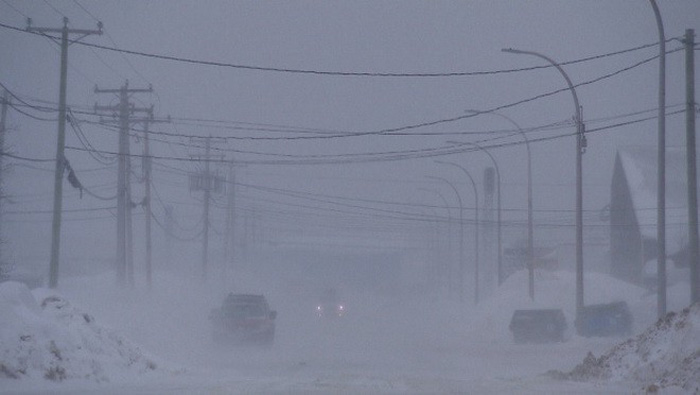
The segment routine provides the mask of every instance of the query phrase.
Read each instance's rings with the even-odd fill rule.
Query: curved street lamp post
[[[655,0],[650,0],[656,19],[659,38],[659,82],[658,105],[658,141],[657,154],[658,158],[657,171],[658,184],[657,195],[657,310],[658,318],[662,318],[666,313],[666,242],[665,187],[666,183],[665,176],[665,69],[665,37],[663,24],[659,9]]]
[[[486,112],[474,110],[467,110],[468,112],[476,114],[489,114],[497,116],[507,121],[515,126],[524,139],[527,151],[527,192],[528,232],[527,260],[529,276],[529,297],[534,301],[534,240],[533,217],[532,163],[532,159],[529,139],[519,124],[509,117],[503,114],[493,111]],[[498,276],[499,286],[504,281],[502,268],[499,268]]]
[[[459,205],[460,211],[459,215],[460,235],[459,239],[460,243],[460,257],[458,278],[459,280],[459,293],[460,301],[463,301],[464,287],[464,280],[463,282],[464,274],[464,248],[463,241],[464,237],[463,208],[462,200],[457,189],[455,187],[451,182],[444,178],[435,176],[426,176],[427,178],[432,179],[439,180],[443,182],[447,183],[454,192],[457,198]]]
[[[497,192],[497,266],[498,281],[500,286],[502,280],[502,233],[501,228],[502,222],[501,211],[501,183],[500,170],[497,162],[494,157],[489,151],[477,144],[472,142],[447,141],[448,144],[461,145],[470,145],[485,153],[490,159],[494,166],[496,174]]]
[[[458,168],[465,173],[471,182],[473,188],[475,199],[475,239],[474,243],[475,247],[475,304],[478,304],[479,300],[479,269],[480,265],[479,258],[479,211],[479,204],[478,193],[475,182],[473,178],[469,172],[463,167],[455,163],[450,162],[438,161],[436,159],[435,163],[444,164],[454,166]]]
[[[442,201],[447,212],[447,240],[448,256],[451,256],[453,248],[452,247],[452,213],[449,205],[447,201],[443,195],[437,190],[425,188],[418,188],[419,191],[423,191],[432,193],[437,194]],[[453,288],[450,280],[448,282],[448,296],[453,297]],[[447,274],[448,280],[452,278],[451,265],[447,265]]]
[[[583,291],[583,242],[582,219],[582,155],[586,148],[585,129],[581,114],[581,109],[575,89],[570,79],[561,66],[550,58],[534,51],[525,51],[508,48],[501,51],[516,54],[522,54],[535,56],[545,60],[557,69],[566,81],[573,97],[575,109],[575,119],[577,130],[576,163],[576,314],[579,315],[582,310],[584,304]]]

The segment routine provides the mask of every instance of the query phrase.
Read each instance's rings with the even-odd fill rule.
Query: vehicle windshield
[[[265,312],[263,306],[259,304],[243,303],[239,303],[227,305],[224,310],[227,314],[233,318],[239,319],[246,318],[261,317],[265,315]]]

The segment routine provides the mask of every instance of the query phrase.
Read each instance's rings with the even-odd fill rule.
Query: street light
[[[417,188],[421,191],[430,192],[438,195],[438,196],[442,201],[447,212],[447,235],[448,233],[447,242],[448,254],[451,258],[453,249],[452,246],[452,220],[452,215],[450,207],[447,201],[443,195],[437,190],[425,188]],[[447,267],[448,283],[448,296],[451,297],[453,296],[453,288],[451,280],[452,276],[452,266],[448,264]]]
[[[657,310],[658,318],[662,318],[666,313],[666,242],[665,187],[666,183],[665,178],[665,87],[665,37],[663,24],[659,9],[655,0],[650,0],[656,19],[659,37],[659,82],[658,105],[658,141],[657,154],[658,158],[657,173],[658,182],[657,197]]]
[[[464,248],[463,244],[464,234],[463,211],[463,206],[461,197],[457,190],[451,182],[444,178],[435,176],[425,176],[428,178],[442,181],[448,184],[453,190],[457,197],[460,209],[459,221],[460,227],[460,252],[459,273],[459,283],[460,301],[463,301],[464,275]]]
[[[576,314],[579,315],[583,307],[583,241],[582,218],[582,155],[586,147],[585,130],[581,115],[581,110],[575,89],[570,79],[561,66],[548,57],[539,53],[531,51],[525,51],[508,48],[501,51],[516,54],[522,54],[535,56],[545,60],[555,67],[565,79],[572,94],[575,108],[575,120],[577,128],[576,165]]]
[[[469,172],[463,167],[455,163],[435,160],[435,162],[440,164],[444,164],[454,166],[458,168],[464,172],[470,180],[473,187],[474,194],[475,198],[475,239],[474,243],[475,247],[475,304],[478,304],[479,300],[479,265],[480,267],[479,258],[479,214],[479,206],[478,193],[475,182],[473,178]]]
[[[528,248],[527,252],[528,256],[529,288],[529,295],[532,301],[534,298],[534,242],[533,219],[532,177],[531,153],[530,142],[527,136],[520,126],[511,118],[503,114],[492,111],[485,112],[472,110],[467,110],[468,112],[476,114],[491,114],[502,118],[514,125],[523,137],[526,146],[528,157],[527,167],[528,181],[528,188],[527,192],[528,198]],[[498,277],[499,285],[503,283],[502,273],[499,269]]]
[[[502,283],[502,236],[501,227],[502,223],[501,216],[501,181],[500,172],[498,164],[493,156],[489,151],[477,144],[472,142],[447,141],[448,144],[461,145],[469,145],[473,146],[487,154],[494,165],[497,179],[497,192],[498,190],[497,199],[497,247],[498,251],[497,256],[497,270],[499,285]]]

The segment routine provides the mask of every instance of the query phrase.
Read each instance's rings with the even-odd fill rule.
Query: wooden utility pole
[[[152,158],[150,154],[150,137],[149,128],[150,124],[160,122],[170,122],[170,119],[164,120],[155,120],[153,114],[153,106],[150,107],[147,117],[143,119],[144,127],[144,153],[142,165],[144,177],[145,189],[145,194],[144,205],[146,217],[145,222],[146,238],[145,242],[146,246],[146,273],[147,287],[152,288],[152,243],[151,232],[152,210],[151,202],[152,162]]]
[[[204,162],[204,171],[193,172],[189,177],[190,187],[190,191],[203,191],[203,212],[202,267],[202,277],[203,281],[207,281],[208,271],[208,242],[210,219],[209,213],[211,196],[211,192],[220,192],[222,188],[223,180],[218,174],[212,175],[210,165],[211,159],[210,152],[211,140],[211,136],[205,138],[205,157],[198,159]]]
[[[213,181],[210,172],[210,136],[206,140],[205,167],[204,198],[204,210],[203,214],[204,218],[202,261],[202,271],[203,279],[207,280],[208,260],[208,246],[209,224],[209,215],[211,192]]]
[[[102,22],[97,23],[98,30],[72,29],[68,29],[68,18],[63,17],[63,28],[37,28],[31,26],[32,20],[28,17],[26,30],[31,32],[48,33],[61,33],[61,37],[60,41],[61,47],[60,76],[58,131],[54,185],[54,198],[52,228],[51,258],[49,270],[49,288],[55,288],[58,283],[59,255],[60,235],[62,206],[62,184],[64,169],[64,156],[65,134],[66,110],[67,80],[67,70],[68,34],[78,34],[81,36],[71,42],[75,42],[89,35],[102,35]],[[55,41],[54,37],[49,37]]]
[[[146,217],[145,221],[146,237],[146,275],[147,285],[149,289],[152,287],[152,250],[151,227],[152,212],[151,207],[151,171],[152,159],[150,155],[149,140],[150,142],[149,131],[149,125],[153,118],[153,112],[151,108],[149,116],[144,123],[144,149],[143,166],[145,189],[145,205]]]
[[[128,274],[130,282],[133,286],[133,255],[131,235],[131,230],[127,231],[127,226],[131,228],[131,200],[129,180],[130,166],[129,133],[131,123],[130,114],[137,112],[148,112],[150,108],[137,108],[129,104],[129,94],[134,93],[150,93],[154,90],[150,87],[146,89],[134,89],[128,87],[128,80],[120,89],[100,89],[95,86],[94,93],[117,93],[120,101],[117,106],[101,106],[95,105],[95,112],[102,111],[119,114],[118,120],[120,129],[119,138],[117,189],[117,235],[116,268],[117,280],[120,285],[124,285]]]
[[[698,272],[699,249],[698,218],[697,185],[696,147],[695,128],[695,121],[696,113],[695,94],[694,87],[695,83],[694,68],[694,29],[687,29],[684,40],[686,56],[686,148],[687,170],[687,178],[689,225],[688,254],[690,273],[691,304],[700,301],[700,278]]]
[[[227,269],[230,265],[233,269],[235,258],[235,241],[234,243],[235,232],[235,171],[233,159],[229,164],[229,170],[227,186],[228,206],[226,220],[226,229],[224,243],[224,261],[222,273],[223,275],[223,280],[226,281]]]

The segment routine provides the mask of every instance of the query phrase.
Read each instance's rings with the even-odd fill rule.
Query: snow
[[[4,379],[42,379],[59,382],[64,380],[79,379],[100,382],[121,376],[143,375],[157,369],[158,363],[120,335],[97,324],[92,316],[71,305],[69,301],[46,290],[38,290],[33,295],[24,284],[13,282],[0,283],[0,314],[3,318],[0,336],[2,347],[0,351],[0,377]]]
[[[238,274],[235,284],[212,281],[207,285],[174,273],[159,273],[152,287],[118,288],[112,274],[64,278],[58,290],[38,289],[31,291],[15,281],[0,284],[0,392],[33,394],[48,393],[392,393],[636,393],[655,385],[664,393],[686,393],[698,386],[700,343],[700,308],[695,306],[655,324],[655,294],[599,273],[586,273],[586,304],[626,300],[635,317],[635,337],[627,341],[623,338],[583,338],[569,331],[565,343],[515,345],[507,327],[515,308],[562,308],[573,328],[575,276],[567,271],[537,271],[534,303],[527,295],[527,272],[514,273],[502,286],[475,306],[471,301],[461,303],[438,294],[391,294],[364,292],[344,292],[348,314],[341,320],[319,322],[314,316],[312,298],[296,284],[265,281],[251,274]],[[271,348],[226,347],[212,343],[207,316],[229,290],[264,293],[278,314],[276,343]],[[669,287],[669,309],[682,309],[688,299],[687,283]],[[589,376],[571,373],[595,360],[595,366],[605,366]]]
[[[577,380],[605,379],[610,380],[631,380],[641,383],[647,388],[679,387],[687,392],[700,393],[700,303],[696,303],[678,313],[671,312],[640,334],[616,346],[598,358],[591,353],[569,373],[562,375],[566,378]]]

